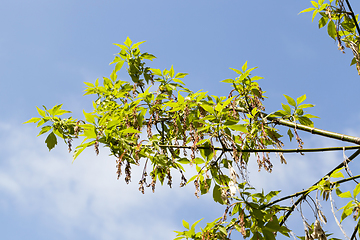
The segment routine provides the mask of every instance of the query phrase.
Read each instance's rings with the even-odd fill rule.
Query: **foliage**
[[[325,3],[324,0],[318,0],[318,2],[312,1],[311,2],[313,6],[302,11],[300,13],[308,12],[312,12],[312,21],[318,13],[321,17],[318,23],[319,28],[324,28],[327,24],[327,29],[328,35],[332,38],[337,41],[338,45],[338,49],[344,53],[345,47],[350,48],[354,54],[354,58],[352,59],[351,64],[352,65],[356,64],[356,68],[360,76],[360,54],[359,49],[360,43],[360,39],[358,34],[360,30],[359,25],[358,15],[354,14],[348,1],[346,0],[347,5],[349,9],[348,11],[346,8],[343,0],[330,0],[329,3]]]
[[[146,187],[150,187],[154,193],[158,180],[162,185],[165,180],[171,188],[173,171],[179,172],[181,177],[181,188],[192,182],[195,187],[195,196],[211,193],[214,201],[225,206],[224,214],[197,232],[195,228],[200,220],[191,225],[183,219],[184,231],[176,231],[177,235],[176,239],[230,239],[232,231],[239,231],[244,238],[257,239],[274,239],[280,234],[290,237],[291,230],[284,224],[297,206],[311,198],[310,193],[319,191],[324,200],[332,199],[331,194],[334,189],[338,197],[350,199],[342,209],[341,222],[351,214],[358,223],[360,205],[357,196],[360,191],[359,183],[353,191],[341,192],[340,185],[360,176],[351,176],[346,179],[340,170],[348,170],[347,164],[360,153],[360,149],[312,186],[305,190],[282,198],[277,197],[280,191],[258,192],[248,184],[247,166],[252,152],[255,156],[259,170],[272,171],[273,165],[269,157],[269,152],[278,152],[282,163],[287,163],[282,152],[322,151],[335,149],[304,149],[298,130],[359,144],[360,139],[315,128],[311,118],[317,117],[305,112],[315,105],[306,103],[306,94],[295,99],[286,95],[287,104],[282,104],[282,109],[267,115],[263,103],[265,95],[259,84],[262,77],[252,75],[255,68],[249,68],[247,62],[239,69],[232,69],[238,76],[234,79],[226,79],[221,82],[229,84],[231,89],[228,96],[215,96],[201,90],[194,92],[188,89],[182,79],[188,74],[176,73],[173,66],[163,70],[148,67],[147,63],[156,57],[151,54],[141,52],[139,47],[143,42],[133,43],[128,37],[123,44],[114,44],[120,48],[119,53],[110,64],[114,64],[114,69],[109,78],[104,77],[100,84],[99,78],[93,83],[86,83],[85,95],[94,95],[93,110],[88,113],[84,111],[84,119],[62,118],[58,116],[72,112],[61,109],[62,105],[57,105],[50,109],[37,109],[40,117],[32,118],[25,123],[37,123],[37,127],[41,127],[39,135],[50,132],[45,141],[49,150],[53,149],[57,143],[57,137],[62,138],[72,151],[72,139],[82,138],[82,143],[75,147],[73,157],[74,161],[87,147],[93,147],[97,155],[100,150],[100,144],[108,149],[117,160],[117,173],[119,179],[124,169],[126,183],[131,182],[131,168],[135,166],[143,166],[143,173],[139,181],[139,189],[143,194]],[[342,1],[326,3],[320,0],[317,2],[311,1],[314,6],[301,12],[313,12],[313,18],[320,13],[319,27],[324,27],[327,23],[329,36],[337,40],[342,51],[342,43],[353,50],[354,58],[352,64],[356,63],[360,74],[358,49],[357,18],[352,12],[345,11]],[[303,215],[306,235],[301,239],[326,239],[329,235],[323,230],[320,222],[326,222],[326,218],[320,209],[318,201],[314,202],[316,220],[310,226]],[[275,125],[290,127],[287,133],[291,141],[295,135],[299,149],[283,149],[282,137]],[[131,81],[121,80],[116,76],[125,64]],[[195,166],[197,173],[187,180],[185,170],[188,165]],[[295,203],[288,205],[282,203],[285,199],[299,197]],[[338,181],[331,181],[335,178],[343,178]],[[356,225],[354,235],[360,225]]]

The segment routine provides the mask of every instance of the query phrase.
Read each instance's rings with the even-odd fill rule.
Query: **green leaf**
[[[183,164],[188,164],[191,162],[186,158],[182,158],[176,161],[180,163]]]
[[[219,185],[215,184],[213,191],[213,197],[214,201],[220,203],[220,204],[224,204],[224,203],[221,197],[221,189]]]
[[[357,63],[357,61],[355,57],[354,57],[351,62],[350,66],[351,66]]]
[[[32,118],[27,121],[21,124],[31,123],[35,123],[41,120],[41,118],[38,118],[34,117]]]
[[[195,164],[198,164],[196,165],[201,164],[205,163],[205,161],[201,158],[198,157],[193,160]]]
[[[292,129],[288,129],[287,133],[289,137],[290,141],[292,141],[292,139],[294,136],[291,130]]]
[[[226,79],[220,82],[229,83],[234,83],[234,80],[232,79]]]
[[[182,222],[183,226],[187,229],[191,229],[189,227],[189,223],[184,220],[182,220]]]
[[[241,74],[243,73],[239,70],[233,68],[229,68],[239,74]]]
[[[313,1],[311,1],[312,5],[316,8],[320,7],[319,6],[317,2]]]
[[[360,183],[358,184],[357,185],[353,191],[353,196],[355,197],[359,194],[360,190]]]
[[[157,58],[153,55],[148,53],[144,53],[142,54],[141,55],[141,56],[143,59],[147,59],[151,61],[155,58]]]
[[[132,42],[129,37],[127,37],[124,43],[127,47],[130,47],[132,43]]]
[[[115,66],[115,72],[118,72],[122,67],[125,61],[126,60],[122,60],[118,62],[117,62]]]
[[[36,136],[39,136],[49,131],[52,127],[53,126],[46,126],[42,127],[42,128],[38,135]]]
[[[227,127],[231,129],[232,130],[242,132],[247,133],[248,131],[245,125],[243,124],[239,124],[235,125],[228,125]]]
[[[146,42],[147,41],[143,41],[141,42],[140,42],[133,44],[134,45],[130,48],[133,49],[138,48],[139,45]]]
[[[318,12],[318,11],[319,10],[315,9],[312,16],[312,21],[313,21],[315,17]]]
[[[336,34],[337,36],[336,32],[336,28],[335,23],[331,20],[328,25],[328,30],[327,28],[329,36],[335,40],[336,38]]]
[[[45,117],[45,111],[42,110],[37,107],[36,107],[39,114],[43,117]]]
[[[263,77],[255,76],[250,79],[253,81],[260,80],[261,79],[265,79]]]
[[[344,198],[351,198],[352,197],[350,191],[346,191],[348,192],[344,192],[338,195],[339,197]]]
[[[185,85],[184,82],[176,78],[173,78],[172,80],[177,83],[181,83],[181,84]]]
[[[286,113],[290,115],[291,113],[291,109],[289,105],[286,105],[282,103],[282,106]],[[280,112],[279,110],[278,112]]]
[[[304,115],[305,116],[298,117],[298,119],[301,125],[302,124],[308,126],[313,127],[314,124],[313,123],[309,118]]]
[[[306,98],[306,94],[302,95],[304,96],[298,97],[296,101],[297,105],[300,105]]]
[[[247,60],[244,65],[242,67],[242,71],[245,72],[247,68]]]
[[[160,69],[156,69],[150,68],[149,70],[151,71],[153,75],[162,76],[162,71]]]
[[[317,8],[308,8],[304,10],[303,9],[300,13],[299,11],[299,14],[312,11],[316,9]]]
[[[175,76],[175,78],[183,78],[187,75],[189,74],[187,73],[177,73]]]
[[[303,105],[299,105],[298,108],[303,108],[301,109],[313,107],[316,105],[310,104],[301,104]]]
[[[340,171],[344,168],[340,168],[336,170],[330,175],[330,178],[344,178],[344,176]]]
[[[137,130],[132,127],[130,127],[122,131],[122,134],[126,135],[125,134],[137,133],[141,133],[141,132]]]
[[[57,139],[54,133],[52,132],[51,132],[46,139],[45,142],[46,143],[49,150],[49,151],[54,148],[57,143]]]
[[[328,17],[324,17],[320,18],[318,26],[320,28],[324,27],[327,23],[328,21]]]
[[[95,115],[94,115],[90,113],[86,113],[83,109],[83,111],[86,121],[92,124],[95,124]]]
[[[264,239],[267,240],[276,240],[274,233],[271,231],[265,230],[265,228],[262,232],[264,236]]]
[[[346,206],[345,206],[341,209],[344,209],[341,217],[341,221],[339,222],[341,222],[347,217],[352,214],[353,210],[353,201],[349,201]]]
[[[305,116],[303,117],[312,118],[320,118],[311,114],[306,114],[302,116]]]
[[[71,113],[71,111],[63,110],[64,109],[59,109],[56,113],[57,117],[58,116],[62,115],[66,113]]]
[[[287,100],[288,103],[292,106],[296,107],[296,104],[294,99],[284,94],[283,94]]]
[[[194,229],[199,222],[203,220],[203,218],[199,220],[192,224],[191,228]]]
[[[94,141],[90,142],[87,143],[83,144],[82,144],[76,147],[76,151],[75,149],[73,156],[73,161],[71,162],[74,162],[76,158],[80,155],[81,152],[85,150],[85,148],[86,148],[94,143]]]
[[[202,104],[201,107],[206,111],[212,114],[216,113],[215,112],[213,107],[207,104]]]

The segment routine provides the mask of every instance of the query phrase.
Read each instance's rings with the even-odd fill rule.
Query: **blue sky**
[[[82,154],[74,163],[64,144],[59,144],[57,148],[49,153],[42,137],[35,138],[38,132],[34,125],[21,123],[37,115],[35,106],[45,105],[49,107],[62,103],[64,109],[71,110],[79,117],[83,109],[90,109],[92,97],[83,97],[84,82],[92,82],[111,73],[112,69],[108,64],[119,50],[113,43],[122,43],[128,35],[134,42],[147,40],[140,49],[154,54],[158,58],[151,63],[151,67],[163,69],[174,65],[175,71],[190,73],[185,79],[186,86],[195,91],[203,89],[214,95],[227,96],[230,88],[220,80],[236,77],[229,67],[240,68],[246,60],[250,67],[258,66],[254,73],[265,78],[260,83],[268,98],[264,101],[268,112],[277,111],[285,100],[283,93],[295,98],[307,93],[307,102],[317,106],[309,112],[321,118],[315,120],[315,127],[360,137],[360,112],[357,107],[360,79],[355,68],[349,66],[352,55],[350,51],[344,54],[337,50],[337,45],[326,33],[325,29],[318,30],[316,22],[311,23],[311,14],[297,14],[302,10],[311,6],[309,1],[241,1],[237,0],[215,1],[80,1],[76,0],[52,1],[33,1],[13,0],[2,3],[1,21],[0,54],[1,71],[0,106],[0,147],[2,155],[0,162],[0,227],[3,239],[170,239],[176,235],[171,230],[182,230],[181,219],[193,222],[203,217],[209,221],[222,213],[222,207],[212,203],[211,196],[204,196],[196,200],[192,186],[180,189],[175,179],[173,189],[158,186],[155,195],[148,191],[144,196],[138,192],[139,170],[133,169],[134,174],[132,183],[128,185],[122,180],[116,180],[115,160],[104,151],[97,158],[91,150]],[[313,183],[342,160],[342,153],[294,155],[287,155],[288,166],[278,164],[279,159],[273,156],[275,168],[273,173],[257,172],[255,166],[250,166],[253,186],[267,190],[283,188],[283,194],[300,191]],[[343,146],[344,143],[302,133],[305,147]],[[360,3],[352,1],[353,11],[360,13]],[[328,223],[325,228],[332,230],[334,225]],[[120,77],[128,80],[124,71]],[[290,143],[289,148],[297,147],[295,143]]]

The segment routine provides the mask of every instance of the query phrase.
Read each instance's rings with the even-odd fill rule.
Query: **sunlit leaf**
[[[284,94],[283,94],[287,100],[288,103],[292,106],[296,107],[296,103],[294,99]]]
[[[189,223],[184,220],[182,220],[182,222],[183,226],[187,229],[189,229]]]

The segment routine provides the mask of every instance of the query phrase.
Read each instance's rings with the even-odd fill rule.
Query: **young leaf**
[[[216,113],[215,112],[212,106],[206,104],[202,104],[201,107],[206,111],[212,114]]]
[[[189,74],[187,73],[177,73],[175,76],[175,78],[183,78],[187,75]]]
[[[306,8],[308,9],[302,10],[302,11],[297,14],[299,14],[312,11],[316,9],[317,8]]]
[[[287,100],[288,103],[292,106],[296,107],[296,104],[294,99],[284,94],[283,94]]]
[[[49,131],[52,127],[50,126],[46,126],[42,127],[42,128],[38,135],[36,136],[39,136]]]
[[[90,123],[95,124],[95,115],[94,115],[90,113],[86,113],[83,109],[83,111],[86,121]]]
[[[182,220],[182,222],[183,226],[187,229],[189,229],[189,223],[184,220]]]
[[[286,105],[282,103],[282,106],[286,113],[290,115],[291,113],[291,109],[289,105]]]
[[[298,108],[303,108],[301,109],[306,108],[313,107],[316,105],[310,104],[301,104],[303,105],[299,105]]]
[[[359,194],[360,190],[360,183],[358,184],[357,185],[353,191],[353,196],[355,197]]]
[[[130,47],[132,43],[132,42],[129,37],[127,37],[124,43],[127,47]]]
[[[313,1],[311,1],[312,5],[316,8],[320,7],[319,6],[317,2]]]
[[[297,105],[300,105],[306,98],[306,94],[302,95],[304,96],[298,97],[296,101]]]
[[[43,117],[45,117],[45,111],[42,110],[37,107],[36,107],[39,114]]]
[[[242,71],[245,72],[247,68],[247,60],[242,67]]]
[[[141,44],[147,41],[141,41],[143,42],[139,42],[134,44],[133,45],[131,48],[131,49],[135,49],[136,48]]]
[[[344,174],[343,176],[342,172],[339,172],[344,168],[342,168],[335,170],[330,176],[330,178],[344,178]]]
[[[22,124],[31,123],[35,123],[41,120],[41,118],[34,117],[25,122]]]
[[[247,133],[248,131],[245,125],[241,124],[236,124],[238,125],[228,125],[227,127],[231,129],[232,130],[242,132]]]
[[[292,141],[292,139],[294,136],[291,130],[292,129],[288,129],[287,133],[289,137],[290,141]]]
[[[239,70],[233,68],[229,68],[234,71],[238,74],[242,74],[243,73]]]
[[[313,123],[309,118],[304,115],[305,116],[298,117],[298,119],[301,125],[302,124],[308,126],[313,127],[314,124]]]
[[[203,220],[203,218],[199,220],[192,224],[191,229],[194,229],[197,224],[201,221]]]
[[[348,192],[344,192],[338,195],[339,197],[344,198],[351,198],[352,197],[350,191],[346,191]]]

